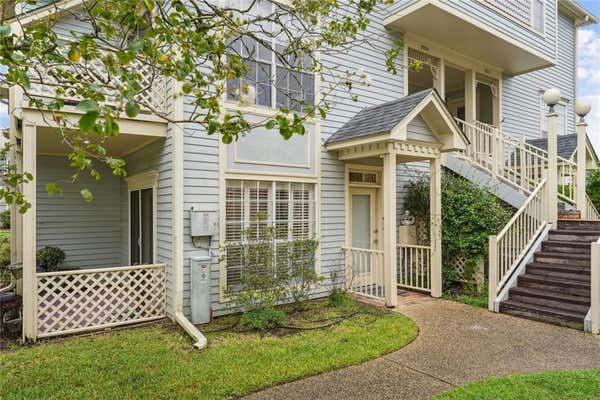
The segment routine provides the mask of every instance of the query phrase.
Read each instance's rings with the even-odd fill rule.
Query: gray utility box
[[[210,272],[211,256],[200,256],[198,257],[192,257],[190,262],[191,264],[191,322],[195,324],[209,323],[211,316],[210,299]]]

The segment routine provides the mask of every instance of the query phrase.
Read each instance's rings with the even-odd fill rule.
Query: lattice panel
[[[67,86],[74,76],[81,81],[96,84],[106,97],[108,104],[117,105],[119,101],[119,90],[123,85],[121,79],[110,72],[97,56],[92,60],[69,65],[58,63],[41,65],[32,60],[32,71],[30,75],[31,87],[28,92],[31,96],[51,98],[58,97],[67,102],[79,102],[84,98],[78,94],[76,86]],[[142,109],[165,113],[167,100],[166,80],[164,76],[158,75],[158,71],[152,65],[135,59],[128,68],[140,74],[141,78],[140,82],[141,90],[137,97]],[[110,51],[104,51],[100,57],[110,56]],[[58,93],[59,87],[63,89],[64,93]]]
[[[107,327],[164,317],[166,313],[166,265],[144,265],[135,267],[113,268],[104,270],[98,269],[87,271],[74,271],[38,274],[38,302],[37,319],[38,337],[51,336],[87,330],[101,329]]]

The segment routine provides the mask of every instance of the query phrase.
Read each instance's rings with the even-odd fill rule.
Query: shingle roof
[[[365,136],[390,132],[398,124],[426,97],[435,90],[433,89],[428,89],[404,97],[400,99],[388,102],[375,106],[366,108],[360,111],[336,132],[330,136],[326,143],[332,143]]]
[[[565,159],[570,159],[577,147],[577,134],[571,134],[567,135],[557,135],[557,152],[559,156]],[[527,140],[527,143],[532,145],[545,151],[547,151],[547,137],[542,139],[533,139]]]

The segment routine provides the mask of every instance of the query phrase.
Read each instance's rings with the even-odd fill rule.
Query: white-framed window
[[[563,135],[567,133],[567,108],[568,100],[562,100],[554,106],[554,111],[558,114],[557,127],[557,135]],[[541,137],[546,139],[548,130],[547,127],[547,115],[549,111],[548,105],[543,101],[542,97],[543,93],[540,93],[540,115]]]
[[[285,249],[288,243],[295,240],[308,239],[315,239],[315,185],[311,183],[243,180],[235,179],[226,179],[225,217],[225,251],[226,287],[232,287],[239,283],[244,268],[243,261],[245,248],[256,240],[260,240],[261,228],[271,228],[276,259],[279,249]]]
[[[313,73],[308,72],[311,61],[310,57],[306,56],[301,60],[294,60],[292,56],[287,56],[284,61],[279,57],[285,48],[285,43],[267,34],[264,40],[269,42],[269,48],[252,37],[246,36],[234,40],[230,45],[230,53],[236,54],[243,58],[248,70],[245,76],[240,79],[232,79],[227,82],[227,100],[238,100],[241,87],[245,85],[253,86],[255,90],[255,105],[272,108],[284,107],[294,111],[302,111],[305,107],[314,105],[315,95],[315,78]],[[269,15],[275,11],[275,7],[282,7],[267,0],[257,0],[249,14],[255,15]],[[250,0],[229,0],[229,6],[236,9],[244,10],[254,3]],[[270,33],[274,29],[269,21],[260,24],[260,29]],[[288,65],[296,65],[296,69],[290,69]],[[273,47],[277,51],[272,51]]]
[[[135,265],[154,264],[156,255],[156,197],[157,179],[158,175],[156,171],[151,171],[125,178],[128,192],[128,201],[129,265]]]

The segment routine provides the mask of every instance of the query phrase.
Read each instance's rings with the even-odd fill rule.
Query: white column
[[[36,265],[36,163],[36,126],[24,121],[23,126],[22,140],[23,158],[23,172],[30,173],[34,176],[34,180],[23,184],[23,193],[27,201],[31,204],[31,208],[23,215],[23,224],[22,226],[23,236],[23,335],[25,340],[31,340],[35,341],[36,337],[37,313],[37,288]]]
[[[600,244],[598,241],[591,244],[591,331],[595,334],[600,334]]]
[[[442,250],[441,211],[441,159],[439,155],[437,157],[430,160],[430,236],[431,258],[431,297],[440,297],[442,294]]]
[[[547,116],[548,134],[547,140],[548,154],[548,180],[547,184],[548,192],[547,202],[548,200],[547,218],[548,222],[553,224],[554,228],[557,226],[558,214],[558,194],[557,187],[558,183],[557,158],[557,126],[558,114],[554,112],[550,112]]]
[[[476,75],[475,71],[471,70],[467,70],[465,73],[465,121],[471,124],[475,122],[477,115],[476,100]]]
[[[575,196],[577,210],[580,210],[583,219],[589,218],[591,216],[586,215],[586,178],[586,132],[587,124],[585,121],[581,121],[576,124],[577,140],[577,160],[576,183],[576,198]]]
[[[388,152],[384,154],[383,165],[383,201],[384,213],[383,236],[384,263],[385,301],[387,307],[395,307],[397,303],[397,261],[396,206],[396,154],[392,144],[388,144]]]

